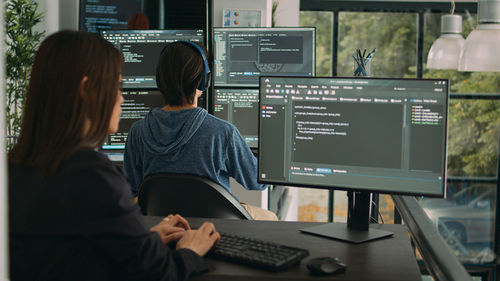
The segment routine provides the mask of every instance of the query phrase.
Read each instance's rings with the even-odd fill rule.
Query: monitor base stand
[[[324,237],[336,239],[352,243],[360,243],[392,236],[393,234],[392,232],[379,230],[370,228],[366,231],[362,230],[349,229],[345,223],[329,223],[302,229],[299,230],[305,233],[317,235]]]
[[[394,235],[392,234],[394,233],[386,231],[370,228],[370,207],[372,204],[372,194],[368,192],[359,192],[347,191],[348,201],[348,210],[347,225],[342,223],[330,223],[307,228],[300,230],[303,232],[341,240],[344,241],[354,243],[361,243],[386,237]]]

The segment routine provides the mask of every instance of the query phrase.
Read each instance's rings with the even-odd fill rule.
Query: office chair
[[[245,208],[223,187],[208,179],[203,177],[185,174],[171,174],[165,173],[147,176],[139,187],[138,202],[144,215],[159,216],[165,216],[169,214],[179,214],[185,217],[219,218],[234,219],[243,219],[252,220],[252,218]]]

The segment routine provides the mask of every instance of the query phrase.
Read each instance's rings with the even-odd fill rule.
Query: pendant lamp
[[[432,45],[429,52],[427,62],[427,68],[434,69],[457,69],[461,51],[464,44],[464,40],[462,36],[462,18],[460,15],[449,14],[441,16],[441,35]]]
[[[479,71],[500,72],[500,0],[478,0],[478,25],[475,30],[471,32],[465,41],[465,43],[461,53],[458,69],[460,71]]]

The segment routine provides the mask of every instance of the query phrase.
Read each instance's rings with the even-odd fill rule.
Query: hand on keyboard
[[[216,231],[215,226],[211,223],[205,222],[201,227],[196,230],[187,230],[183,237],[178,241],[176,249],[187,248],[192,250],[201,256],[204,256],[220,238],[220,234]]]

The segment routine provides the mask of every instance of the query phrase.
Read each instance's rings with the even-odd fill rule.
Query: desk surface
[[[278,273],[272,273],[218,260],[207,258],[217,269],[205,275],[196,276],[193,280],[347,280],[358,281],[371,280],[384,281],[421,280],[420,271],[404,225],[372,225],[373,228],[395,232],[393,237],[360,244],[352,244],[322,237],[301,233],[299,229],[309,226],[317,225],[320,223],[254,221],[238,220],[187,218],[190,224],[194,229],[206,220],[214,223],[218,231],[237,234],[272,241],[286,245],[308,249],[311,254],[298,265]],[[347,265],[346,272],[323,277],[316,277],[310,276],[305,264],[312,258],[325,256],[337,257]],[[152,226],[161,221],[162,217],[145,217],[148,225]]]

